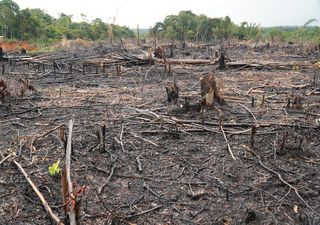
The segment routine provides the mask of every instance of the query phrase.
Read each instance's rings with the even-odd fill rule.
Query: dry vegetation
[[[109,47],[105,45],[76,47],[34,57],[24,58],[14,56],[7,62],[0,62],[4,67],[0,80],[0,152],[0,224],[50,224],[54,215],[65,224],[70,224],[73,210],[80,224],[292,224],[304,224],[315,225],[320,223],[319,189],[320,145],[320,106],[319,73],[316,62],[319,58],[320,52],[307,53],[297,45],[279,46],[262,45],[254,47],[247,44],[232,43],[225,51],[226,69],[218,70],[219,59],[214,58],[221,46],[209,45],[174,49],[174,58],[157,59],[154,63],[148,58],[142,59],[143,52],[139,48],[131,47],[124,49],[123,42],[121,47]],[[51,176],[47,168],[60,159],[62,169],[66,172],[70,160],[71,184],[67,176]],[[34,183],[52,211],[50,215],[21,171]],[[69,119],[74,119],[74,124],[69,124]],[[70,221],[64,220],[67,213]]]

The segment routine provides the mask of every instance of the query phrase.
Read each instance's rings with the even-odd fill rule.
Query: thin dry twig
[[[115,171],[117,157],[113,160],[113,164],[111,170],[111,171],[106,181],[105,182],[100,188],[98,192],[99,196],[104,190],[104,189],[109,182],[111,178],[114,173],[114,169]]]
[[[236,161],[236,157],[234,155],[230,145],[229,141],[226,136],[226,134],[223,128],[222,117],[223,114],[222,113],[220,109],[216,107],[215,108],[219,113],[220,120],[220,124],[219,126],[225,140],[227,145],[228,151],[234,161],[235,159]]]
[[[95,191],[97,196],[101,202],[104,209],[105,209],[112,215],[118,218],[124,218],[122,217],[117,215],[107,207],[106,206],[105,202],[104,201],[100,196],[100,194],[99,194],[97,189],[90,178],[88,177],[89,182],[90,180],[91,185]]]
[[[133,132],[130,132],[130,134],[131,134],[136,138],[138,138],[150,144],[151,144],[156,147],[158,147],[160,146],[155,143],[151,141],[140,136],[139,136]]]
[[[146,214],[150,212],[154,211],[163,207],[163,205],[158,205],[160,206],[157,206],[151,209],[132,215],[129,215],[127,218],[129,219],[139,216]]]
[[[126,152],[125,147],[124,149],[123,138],[124,129],[122,124],[121,128],[120,137],[119,137],[121,148],[123,152]]]
[[[0,161],[0,165],[1,165],[12,156],[14,155],[10,154],[5,157]]]
[[[255,122],[256,125],[257,121],[257,120],[255,116],[252,112],[252,111],[248,109],[245,105],[239,103],[239,105],[245,109],[245,110],[251,114]]]
[[[277,176],[282,183],[286,185],[291,189],[293,189],[298,198],[305,204],[308,209],[312,211],[315,215],[320,216],[320,212],[319,214],[315,209],[311,207],[308,203],[300,194],[297,188],[292,185],[285,180],[283,178],[281,174],[266,166],[261,160],[260,156],[258,155],[247,146],[243,145],[243,146],[246,150],[247,151],[256,158],[258,162],[261,166],[262,167],[266,170]]]
[[[143,171],[143,167],[140,159],[141,157],[141,155],[140,155],[136,157],[136,161],[138,165],[138,170],[141,174]]]

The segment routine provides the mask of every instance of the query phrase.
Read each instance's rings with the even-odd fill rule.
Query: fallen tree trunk
[[[196,59],[167,59],[167,63],[174,64],[191,64],[195,65],[200,64],[198,65],[207,64],[216,64],[216,62],[210,60]],[[155,62],[160,63],[164,63],[163,60],[159,59],[155,59],[154,58]]]
[[[266,68],[267,69],[281,69],[288,70],[295,69],[296,66],[298,68],[296,69],[307,68],[311,66],[311,64],[307,62],[292,62],[285,64],[287,63],[267,62],[261,62],[257,63],[253,62],[226,62],[226,67],[233,68],[245,68],[262,69]],[[217,65],[219,61],[215,60],[216,61],[201,59],[169,59],[168,58],[167,63],[174,64],[182,64],[203,65]],[[159,59],[155,59],[153,60],[157,63],[164,63],[163,60]]]
[[[292,62],[288,63],[268,62],[261,62],[257,63],[253,62],[252,63],[248,62],[228,62],[227,65],[227,67],[232,68],[239,68],[243,69],[245,68],[264,69],[278,69],[289,70],[297,68],[297,69],[306,68],[310,67],[312,65],[307,62]]]

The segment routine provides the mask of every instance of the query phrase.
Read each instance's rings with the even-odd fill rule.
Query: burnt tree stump
[[[155,58],[159,58],[162,59],[163,57],[163,49],[162,51],[161,47],[157,47],[154,52],[154,56]]]
[[[179,97],[179,89],[177,85],[176,79],[176,75],[174,73],[173,77],[173,81],[172,85],[168,86],[166,86],[166,90],[167,98],[168,103],[173,103],[175,105],[177,104]]]
[[[207,74],[209,75],[204,75],[200,80],[201,90],[202,102],[204,102],[206,106],[207,105],[211,105],[214,103],[214,99],[215,100],[220,103],[222,102],[222,97],[221,99],[219,88],[217,85],[214,74]]]
[[[4,57],[3,58],[4,54],[2,47],[0,47],[0,61],[3,61]]]
[[[173,58],[174,56],[173,45],[170,45],[170,54],[169,58]]]
[[[225,56],[223,52],[220,52],[220,56],[218,60],[219,69],[221,70],[226,69],[225,58]]]

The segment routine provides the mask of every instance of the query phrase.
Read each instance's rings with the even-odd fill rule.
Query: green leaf
[[[61,171],[61,169],[59,165],[60,164],[60,160],[58,160],[58,161],[54,163],[50,166],[49,167],[48,169],[51,176],[55,176],[55,175],[60,173]]]

